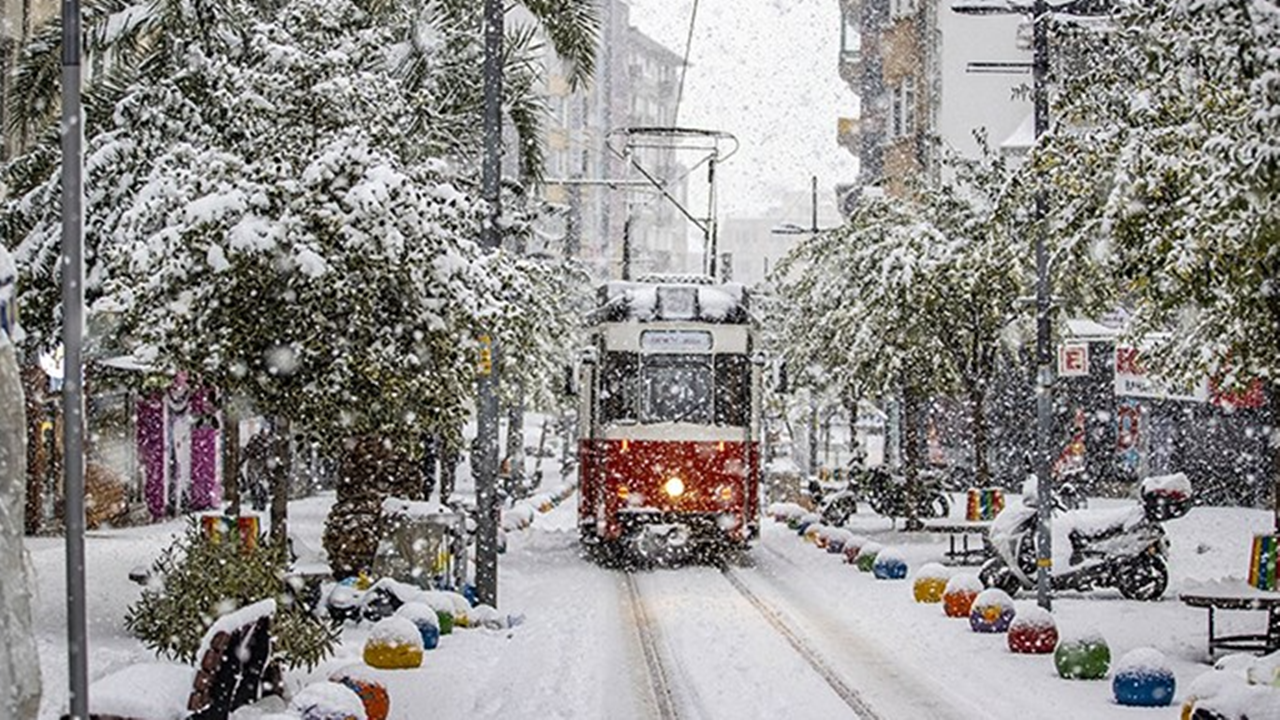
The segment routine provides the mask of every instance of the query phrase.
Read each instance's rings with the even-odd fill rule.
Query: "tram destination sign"
[[[642,350],[661,352],[710,352],[713,347],[713,340],[712,333],[708,331],[688,330],[646,330],[641,333],[640,343]]]

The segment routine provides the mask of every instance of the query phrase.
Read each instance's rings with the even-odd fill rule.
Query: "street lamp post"
[[[61,133],[62,155],[62,223],[61,244],[64,364],[63,399],[64,476],[69,708],[69,716],[75,720],[88,719],[87,642],[87,597],[85,581],[85,548],[84,377],[82,357],[84,324],[83,135],[81,91],[81,12],[79,0],[64,0],[61,9],[62,31],[61,86],[62,100]]]
[[[480,337],[480,354],[477,377],[477,432],[474,465],[477,500],[477,527],[475,588],[478,601],[497,608],[497,551],[498,507],[497,494],[498,396],[497,341],[489,335]],[[498,225],[500,210],[502,58],[504,6],[502,0],[484,0],[484,54],[483,65],[484,95],[482,193],[488,207],[482,230],[481,244],[487,250],[496,252],[501,242]]]
[[[1043,188],[1039,188],[1035,196],[1033,217],[1036,271],[1036,360],[1037,368],[1035,388],[1037,427],[1033,468],[1037,482],[1037,602],[1045,610],[1051,609],[1051,585],[1052,551],[1051,517],[1052,505],[1050,470],[1050,439],[1052,432],[1052,394],[1053,372],[1051,365],[1051,284],[1043,223],[1047,213],[1047,197]],[[975,0],[952,3],[953,12],[972,15],[1029,14],[1032,20],[1033,38],[1032,82],[1034,135],[1037,143],[1047,129],[1048,118],[1045,82],[1048,68],[1048,50],[1047,27],[1049,4],[1046,0],[1035,0],[1031,3],[1009,1],[1002,3]]]
[[[1035,195],[1033,222],[1035,235],[1036,287],[1036,381],[1037,427],[1034,468],[1037,484],[1037,603],[1046,610],[1051,609],[1052,536],[1051,531],[1052,492],[1050,474],[1051,462],[1053,359],[1051,348],[1052,291],[1044,224],[1048,208],[1048,199],[1044,187],[1039,187]],[[1063,12],[1075,14],[1096,14],[1087,7],[1088,0],[1045,0],[992,2],[988,0],[961,0],[952,4],[952,10],[961,14],[980,15],[1017,14],[1030,15],[1033,29],[1033,120],[1036,143],[1048,129],[1048,106],[1046,82],[1048,71],[1048,24],[1051,12]]]

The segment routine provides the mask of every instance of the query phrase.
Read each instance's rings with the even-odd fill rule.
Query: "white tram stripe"
[[[731,426],[711,426],[688,423],[657,423],[651,424],[617,425],[606,427],[602,439],[611,440],[713,442],[723,441],[728,442],[744,442],[748,439],[747,428]]]

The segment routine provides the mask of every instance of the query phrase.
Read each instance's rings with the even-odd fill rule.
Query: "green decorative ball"
[[[436,612],[439,628],[439,635],[451,635],[455,622],[454,614],[448,611],[438,610]]]
[[[1060,642],[1054,654],[1055,665],[1060,676],[1066,679],[1076,679],[1093,680],[1105,678],[1109,668],[1111,657],[1109,648],[1102,637],[1091,637]]]
[[[866,552],[865,549],[857,556],[856,565],[859,570],[863,572],[873,572],[878,553],[877,551]]]

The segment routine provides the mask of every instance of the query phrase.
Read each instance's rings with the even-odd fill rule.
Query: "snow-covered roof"
[[[697,278],[673,278],[674,282],[612,281],[601,286],[598,292],[598,314],[608,321],[631,320],[641,322],[668,321],[696,321],[718,323],[741,324],[748,322],[748,293],[744,284],[736,283],[708,284]]]
[[[1078,340],[1113,340],[1121,334],[1120,330],[1104,325],[1093,320],[1082,318],[1068,318],[1065,322],[1067,337]]]

